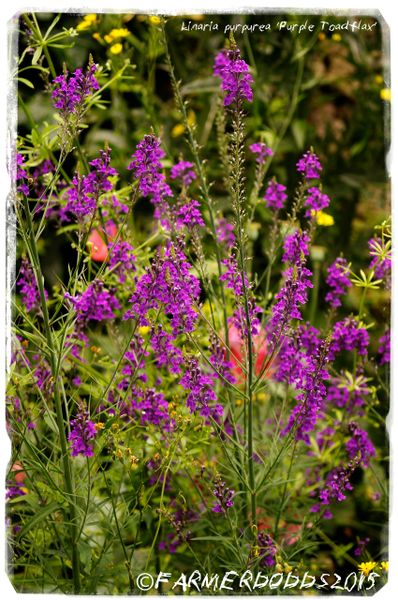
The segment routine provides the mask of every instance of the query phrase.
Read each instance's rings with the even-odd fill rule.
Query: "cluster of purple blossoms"
[[[169,415],[169,405],[164,396],[161,392],[156,392],[154,388],[141,389],[134,386],[133,395],[131,399],[131,408],[139,414],[141,425],[152,424],[156,426],[161,426],[164,431],[170,431],[174,428],[175,422]],[[123,409],[121,412],[121,416],[123,416]]]
[[[110,211],[113,211],[114,215],[117,216],[123,214],[127,214],[129,211],[129,207],[118,199],[116,196],[113,195],[110,197],[107,196],[101,199],[101,206],[106,207],[102,209],[102,213],[105,218],[110,216]]]
[[[324,341],[319,344],[315,354],[314,355],[306,354],[304,367],[298,375],[298,379],[294,386],[301,391],[296,398],[297,403],[291,412],[287,425],[280,434],[286,435],[294,428],[295,439],[300,440],[309,445],[310,441],[308,433],[314,429],[318,418],[323,409],[327,392],[325,382],[329,377],[326,367],[328,360],[328,343]]]
[[[23,155],[17,152],[16,159],[16,173],[15,177],[17,184],[17,191],[22,193],[26,196],[30,195],[29,194],[29,187],[27,183],[29,177],[27,171],[23,168],[25,164]]]
[[[354,555],[357,557],[360,557],[363,553],[364,550],[366,546],[370,541],[370,539],[371,538],[367,537],[366,538],[358,540],[358,544],[354,551]]]
[[[194,357],[187,359],[185,364],[186,370],[184,375],[179,382],[182,387],[189,392],[186,403],[192,413],[198,411],[204,417],[211,417],[217,421],[223,414],[223,408],[220,404],[216,403],[217,398],[213,387],[214,379],[213,375],[207,374],[200,369],[198,360]]]
[[[330,346],[330,359],[333,360],[338,352],[346,350],[350,352],[356,350],[360,356],[364,356],[367,354],[367,350],[369,343],[369,333],[359,322],[359,321],[352,317],[347,317],[342,321],[336,322],[333,329],[331,345]]]
[[[319,503],[314,504],[310,509],[310,512],[317,513],[326,506],[330,505],[333,500],[340,502],[346,499],[345,491],[353,491],[353,487],[350,481],[351,476],[357,465],[355,462],[351,462],[346,466],[340,466],[333,469],[327,474],[323,487],[318,491]],[[329,510],[323,515],[326,518],[331,518],[332,515]]]
[[[21,295],[23,303],[29,313],[32,311],[36,312],[40,310],[41,303],[40,294],[37,284],[33,268],[27,258],[22,258],[18,280],[16,285],[20,288],[19,291]],[[45,300],[48,296],[46,290],[44,290]]]
[[[256,158],[256,162],[260,165],[264,164],[267,157],[268,156],[273,156],[273,152],[265,143],[261,142],[259,142],[251,144],[249,148],[252,153],[257,155]]]
[[[236,327],[241,335],[242,339],[247,339],[248,333],[248,322],[245,307],[239,304],[229,321],[231,325]],[[263,309],[255,304],[254,298],[248,298],[248,310],[251,334],[256,337],[260,332],[261,326],[261,322],[257,315],[263,312]]]
[[[193,169],[194,166],[193,163],[186,161],[180,161],[171,167],[170,174],[170,179],[174,180],[179,179],[186,188],[197,178],[195,171]]]
[[[270,535],[260,532],[257,537],[257,541],[259,561],[259,566],[264,568],[269,567],[273,567],[275,564],[275,557],[277,550],[275,544]]]
[[[379,346],[377,354],[378,354],[378,361],[380,365],[386,364],[390,363],[391,353],[391,347],[390,330],[387,330],[384,335],[380,337],[379,342]]]
[[[54,107],[60,110],[62,114],[67,117],[71,114],[75,114],[85,99],[94,91],[99,90],[99,84],[95,76],[97,69],[97,65],[93,64],[87,67],[86,73],[79,67],[71,76],[67,71],[61,75],[57,76],[53,81],[54,89],[51,95],[55,101]]]
[[[298,264],[306,257],[309,255],[309,248],[310,238],[307,232],[303,231],[296,230],[293,234],[286,236],[283,245],[284,253],[281,260],[285,263]]]
[[[78,222],[83,222],[87,218],[92,219],[96,210],[99,197],[104,193],[111,191],[113,187],[108,178],[118,173],[110,164],[110,156],[111,150],[109,149],[100,151],[100,158],[95,159],[88,164],[93,168],[88,174],[83,176],[77,175],[72,179],[72,186],[67,193],[67,202],[65,206],[60,209],[59,214],[62,221],[70,221],[69,214],[76,218]]]
[[[302,387],[305,376],[307,372],[312,370],[313,366],[313,358],[318,351],[321,341],[319,335],[319,331],[308,323],[303,323],[298,326],[290,336],[285,336],[282,343],[274,369],[273,378],[278,381],[287,383],[298,389]]]
[[[6,485],[6,500],[9,500],[16,497],[25,495],[27,492],[24,483],[20,483],[12,481],[13,482],[7,482]]]
[[[233,224],[228,222],[225,218],[219,218],[216,229],[217,241],[228,250],[233,248],[236,238],[234,234],[234,228]]]
[[[215,486],[213,490],[213,494],[216,498],[216,504],[212,507],[212,511],[216,513],[221,513],[225,514],[228,509],[234,505],[233,498],[235,492],[231,489],[227,487],[225,482],[218,477],[215,482]]]
[[[71,421],[71,431],[68,440],[71,445],[71,452],[72,456],[76,456],[82,454],[87,457],[90,457],[94,455],[93,448],[93,440],[97,434],[95,424],[90,420],[88,411],[82,406],[79,411],[75,419]]]
[[[224,106],[228,106],[234,103],[238,104],[244,99],[250,102],[253,100],[253,93],[251,86],[253,79],[249,72],[249,68],[246,62],[241,58],[239,49],[235,48],[230,50],[224,49],[218,53],[215,59],[213,73],[217,76],[221,78],[221,90],[227,93],[224,98]]]
[[[358,427],[356,423],[352,422],[348,424],[349,431],[352,436],[346,444],[346,450],[350,460],[356,460],[358,464],[368,468],[369,464],[370,458],[376,455],[375,449],[366,431]]]
[[[296,167],[298,172],[303,174],[306,180],[315,179],[319,179],[322,168],[320,161],[316,154],[311,151],[309,151],[303,155],[297,163]]]
[[[306,211],[305,216],[309,217],[312,216],[314,210],[316,212],[328,207],[330,203],[330,199],[326,194],[322,193],[320,189],[316,187],[312,187],[308,189],[308,195],[305,200],[304,204],[309,210]]]
[[[368,242],[370,256],[371,255],[372,259],[369,265],[369,269],[374,269],[376,279],[380,279],[385,281],[388,288],[390,287],[391,267],[391,249],[385,245],[381,238],[377,237],[378,238],[371,238]]]
[[[326,280],[327,285],[331,288],[327,293],[325,297],[326,302],[330,304],[334,308],[341,306],[341,298],[352,284],[348,276],[349,272],[349,266],[345,258],[339,257],[332,264],[328,269],[328,272]]]
[[[111,244],[109,247],[109,266],[118,277],[120,283],[125,283],[127,274],[136,270],[135,265],[136,256],[133,253],[133,247],[126,241],[120,241]]]
[[[150,341],[155,357],[155,362],[158,367],[167,367],[170,373],[175,374],[179,374],[184,361],[181,350],[172,343],[174,338],[171,334],[166,332],[160,324],[158,324],[152,328]]]
[[[284,273],[284,285],[276,296],[276,302],[272,309],[272,316],[270,320],[270,326],[272,333],[270,343],[274,347],[284,333],[290,322],[294,319],[302,320],[302,315],[298,306],[306,304],[308,298],[307,289],[313,287],[310,277],[312,276],[312,272],[304,266],[304,260],[296,265],[289,267]]]
[[[167,199],[173,196],[172,192],[166,181],[164,174],[161,172],[162,166],[160,160],[166,155],[160,146],[161,142],[155,135],[145,135],[143,139],[137,144],[136,150],[132,157],[133,159],[127,168],[133,171],[134,176],[138,181],[138,189],[143,196],[149,196],[151,203],[155,206],[155,210],[154,214],[155,218],[160,220],[162,224],[167,224],[166,216],[169,208]]]
[[[174,340],[180,332],[193,332],[195,322],[198,317],[197,312],[193,309],[193,304],[199,302],[200,284],[198,279],[190,273],[191,265],[186,259],[180,243],[174,242],[169,242],[164,250],[159,249],[157,256],[152,265],[137,281],[136,288],[130,299],[131,309],[126,313],[124,318],[139,318],[139,325],[143,326],[150,325],[147,317],[149,309],[162,309],[164,313],[169,316]]]
[[[276,179],[272,179],[269,183],[265,193],[264,198],[266,204],[268,208],[274,211],[280,210],[284,207],[284,203],[287,197],[286,191],[286,187],[282,184],[277,183]]]
[[[70,300],[76,312],[76,316],[79,329],[81,330],[87,325],[89,321],[102,321],[108,319],[113,319],[115,316],[114,311],[120,309],[120,303],[111,292],[104,287],[103,281],[97,279],[93,281],[81,295],[73,296],[66,292],[64,297]]]
[[[171,506],[174,510],[173,514],[168,512],[165,516],[173,531],[167,534],[166,540],[159,543],[159,550],[167,550],[171,555],[175,553],[178,547],[185,543],[189,543],[193,533],[187,528],[193,523],[199,519],[199,514],[191,509],[177,504],[176,500],[171,501]]]
[[[192,199],[188,199],[186,203],[182,204],[175,209],[175,220],[176,228],[180,230],[186,227],[191,230],[194,226],[204,227],[205,225],[200,209],[200,205],[198,201]]]
[[[31,358],[35,361],[37,361],[34,371],[34,375],[38,388],[45,394],[51,394],[53,389],[53,383],[51,377],[51,371],[47,362],[45,359],[41,359],[40,355],[36,354]]]
[[[222,264],[226,266],[226,272],[220,276],[220,280],[226,282],[227,288],[231,289],[237,297],[242,297],[244,293],[244,288],[248,289],[249,285],[245,272],[242,279],[242,274],[239,269],[236,258],[232,253],[229,258],[222,260]]]

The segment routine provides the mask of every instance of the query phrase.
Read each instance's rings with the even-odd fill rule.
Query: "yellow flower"
[[[177,124],[172,128],[171,135],[174,138],[181,136],[184,133],[185,129],[184,125],[180,123],[178,124]]]
[[[107,33],[104,37],[104,40],[109,44],[113,42],[113,38],[108,34]]]
[[[111,30],[109,34],[109,36],[113,39],[127,37],[129,34],[130,33],[128,29],[126,28],[116,28],[112,30]]]
[[[334,220],[333,216],[320,210],[318,211],[312,210],[311,212],[312,216],[316,216],[316,221],[318,225],[326,227],[334,225]]]
[[[376,84],[381,85],[384,81],[383,77],[381,76],[383,75],[378,74],[376,76],[375,74],[374,80]]]
[[[380,97],[382,100],[390,102],[391,100],[391,89],[389,88],[384,88],[380,90]]]
[[[150,16],[149,19],[150,23],[154,24],[156,25],[161,23],[161,18],[157,16]]]
[[[150,327],[148,326],[142,326],[138,328],[138,331],[140,335],[144,335],[146,334],[150,331]]]
[[[110,49],[111,53],[115,55],[122,53],[123,47],[121,43],[117,43],[110,47]]]
[[[95,427],[96,431],[103,430],[105,428],[105,424],[101,422],[99,422],[95,424]]]
[[[380,564],[383,570],[387,572],[389,567],[389,565],[388,561],[382,561]]]
[[[321,32],[320,32],[318,36],[318,38],[320,41],[324,41],[326,38],[326,37],[325,33]]]
[[[334,225],[334,220],[333,216],[322,211],[319,211],[317,217],[317,223],[322,226],[330,226]]]
[[[332,39],[337,42],[341,41],[341,39],[342,39],[340,34],[336,33],[335,32],[332,36]]]
[[[93,33],[92,37],[97,41],[100,41],[101,40],[101,36],[100,36],[99,32],[94,32],[96,33]]]
[[[86,14],[83,19],[77,26],[77,31],[81,31],[90,28],[97,20],[97,15],[95,14]]]
[[[371,562],[363,562],[358,565],[359,570],[367,577],[372,570],[377,566],[377,562],[369,561]]]
[[[184,124],[180,123],[173,127],[171,132],[171,136],[175,138],[178,137],[184,133],[185,129],[185,128]],[[193,110],[189,110],[187,117],[187,119],[188,123],[191,127],[195,125],[196,121],[196,116]]]

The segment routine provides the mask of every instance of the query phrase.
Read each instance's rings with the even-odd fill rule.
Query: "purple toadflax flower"
[[[227,487],[225,482],[218,477],[215,482],[215,486],[213,490],[213,493],[216,498],[216,504],[212,507],[212,511],[216,513],[226,513],[226,511],[234,505],[233,498],[235,492],[231,489]]]
[[[190,199],[176,207],[175,212],[175,220],[176,228],[180,230],[186,227],[190,230],[195,226],[204,227],[205,225],[202,215],[200,211],[200,205],[198,201]]]
[[[352,422],[348,425],[350,434],[352,435],[351,439],[346,444],[346,450],[350,460],[358,459],[358,464],[364,467],[368,467],[369,465],[370,458],[376,455],[375,449],[366,431],[358,427],[356,423]]]
[[[38,288],[34,271],[28,259],[23,258],[21,263],[19,277],[16,285],[20,288],[19,290],[22,297],[22,300],[28,312],[39,312],[41,305],[40,293]],[[44,290],[45,299],[47,300],[48,296],[46,290]]]
[[[133,159],[128,167],[133,173],[138,182],[138,189],[143,196],[149,196],[151,203],[155,206],[155,210],[154,214],[155,218],[160,220],[162,224],[168,225],[167,215],[169,206],[166,199],[173,196],[171,189],[166,182],[164,174],[161,172],[162,166],[160,160],[166,155],[160,145],[160,141],[155,135],[145,135],[143,139],[137,145],[136,150],[132,157]]]
[[[297,163],[297,171],[303,174],[306,179],[319,179],[322,168],[320,161],[316,154],[311,151],[308,151],[303,155]]]
[[[306,257],[309,255],[309,248],[310,238],[307,232],[303,231],[296,230],[294,233],[285,237],[283,248],[284,248],[284,253],[281,260],[285,263],[298,264]]]
[[[83,329],[87,325],[89,321],[102,321],[107,319],[111,319],[115,317],[114,311],[120,309],[120,305],[118,301],[111,292],[104,287],[104,283],[97,279],[93,281],[81,295],[73,296],[66,292],[65,297],[70,300],[76,312],[76,317],[79,329]]]
[[[170,179],[174,180],[179,179],[186,188],[197,178],[195,171],[193,169],[194,166],[193,163],[186,161],[180,161],[171,167],[170,174]]]
[[[275,564],[275,557],[277,550],[275,544],[270,535],[259,531],[257,538],[258,552],[259,562],[259,566],[264,567],[273,567]]]
[[[241,58],[239,49],[236,47],[230,50],[224,49],[218,53],[215,59],[213,74],[221,78],[221,88],[226,94],[224,98],[224,106],[228,106],[234,103],[238,104],[245,99],[251,103],[253,99],[253,93],[251,87],[253,79],[249,72],[249,68],[246,62]]]
[[[87,219],[92,219],[96,210],[99,197],[104,193],[111,191],[113,187],[108,178],[118,173],[110,164],[110,157],[111,149],[100,150],[100,158],[92,160],[89,164],[93,169],[86,176],[75,175],[72,181],[72,185],[67,194],[67,203],[59,212],[61,220],[66,221],[70,220],[69,215],[72,215],[79,222],[83,222]]]
[[[95,76],[97,69],[97,65],[92,64],[87,67],[86,74],[80,67],[71,75],[67,71],[61,75],[57,76],[53,81],[54,91],[53,89],[52,96],[55,101],[54,105],[67,119],[70,114],[75,114],[82,105],[85,99],[94,91],[99,90],[99,84]]]
[[[227,249],[231,249],[234,246],[236,238],[233,232],[234,228],[233,224],[228,222],[225,218],[220,218],[217,224],[216,231],[217,241],[223,246]]]
[[[135,263],[136,258],[133,252],[133,247],[126,241],[119,241],[111,244],[109,247],[109,266],[118,277],[120,283],[125,283],[127,274],[136,270],[134,262]]]
[[[184,389],[189,391],[187,398],[186,403],[191,412],[199,411],[202,416],[206,417],[210,416],[217,421],[223,415],[223,409],[221,405],[216,402],[217,398],[213,388],[214,381],[214,377],[206,373],[200,368],[198,360],[194,357],[191,357],[186,360],[185,365],[186,370],[184,375],[179,382]]]
[[[347,317],[342,321],[336,322],[333,329],[331,345],[330,346],[330,359],[333,360],[338,352],[346,350],[350,352],[356,350],[360,356],[364,356],[367,354],[367,350],[369,343],[369,333],[354,317]]]
[[[278,182],[274,179],[269,182],[269,183],[265,193],[264,198],[266,204],[269,209],[276,211],[281,209],[284,207],[284,203],[287,197],[286,191],[286,187],[282,184],[276,183]]]
[[[334,308],[341,306],[341,298],[352,284],[348,276],[349,272],[349,265],[345,259],[339,256],[328,269],[328,274],[326,280],[327,285],[332,289],[326,293],[325,301],[330,304]]]
[[[378,354],[378,361],[380,365],[391,363],[390,362],[391,346],[390,331],[391,330],[387,330],[379,340],[379,346],[377,354]]]
[[[291,412],[287,425],[280,434],[285,435],[294,429],[295,439],[304,441],[309,446],[310,440],[308,433],[314,429],[318,418],[323,408],[326,395],[326,389],[325,382],[329,377],[326,367],[328,360],[328,350],[329,344],[326,340],[319,344],[315,354],[313,355],[307,354],[305,365],[302,361],[301,371],[294,386],[301,391],[296,398],[297,403]]]
[[[68,440],[71,445],[71,455],[76,456],[82,454],[87,457],[90,457],[94,455],[93,448],[93,440],[95,437],[97,432],[94,423],[89,418],[89,413],[82,405],[75,419],[71,421],[71,431]]]
[[[257,142],[250,145],[249,148],[252,153],[257,155],[256,158],[256,162],[260,165],[264,164],[265,161],[267,156],[273,156],[273,152],[265,143],[261,142]]]
[[[199,300],[200,290],[199,280],[189,272],[192,268],[183,251],[181,242],[169,242],[164,250],[159,249],[156,257],[151,267],[137,281],[136,288],[130,299],[131,309],[125,314],[124,318],[138,318],[141,326],[149,325],[148,312],[152,309],[161,309],[166,314],[170,315],[170,323],[174,340],[179,333],[192,332],[198,316],[193,306]]]
[[[17,153],[16,156],[16,170],[15,177],[17,184],[17,191],[22,193],[26,196],[30,195],[29,194],[29,187],[27,183],[26,183],[29,179],[28,173],[23,167],[25,166],[23,154]]]
[[[312,216],[315,212],[322,210],[328,207],[330,203],[330,199],[326,194],[322,193],[320,189],[316,187],[312,187],[308,189],[308,195],[304,202],[304,204],[309,210],[306,211],[305,216],[308,217]]]

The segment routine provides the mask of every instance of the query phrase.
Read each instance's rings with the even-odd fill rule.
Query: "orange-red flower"
[[[88,244],[90,248],[90,255],[91,259],[97,262],[105,262],[108,257],[108,246],[105,239],[105,233],[103,228],[99,229],[94,229],[92,230],[88,239]],[[115,240],[117,233],[117,228],[115,224],[110,220],[105,226],[106,236],[109,242]]]

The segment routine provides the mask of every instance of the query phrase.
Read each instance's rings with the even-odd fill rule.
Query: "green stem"
[[[169,72],[173,87],[177,106],[182,114],[184,125],[188,135],[188,141],[194,160],[199,179],[202,196],[208,210],[210,224],[210,228],[215,244],[215,251],[219,278],[222,274],[221,255],[217,239],[215,221],[212,200],[210,196],[206,176],[203,167],[203,161],[200,159],[198,142],[194,136],[192,127],[189,122],[185,103],[182,98],[179,83],[175,76],[174,69],[169,51],[166,33],[164,23],[162,23],[162,30],[167,62],[169,68]],[[229,345],[228,322],[224,286],[219,286],[222,302],[225,337],[226,344]]]
[[[78,529],[76,519],[75,500],[72,478],[72,472],[70,462],[61,400],[59,392],[58,378],[57,355],[52,336],[40,262],[31,215],[27,198],[23,195],[23,204],[28,226],[28,232],[30,244],[30,252],[32,264],[35,275],[40,297],[45,333],[48,349],[50,366],[52,374],[54,387],[54,399],[57,425],[59,436],[61,449],[63,469],[66,493],[69,497],[69,507],[72,535],[72,564],[74,587],[74,593],[79,595],[80,589],[80,560],[77,542]]]

